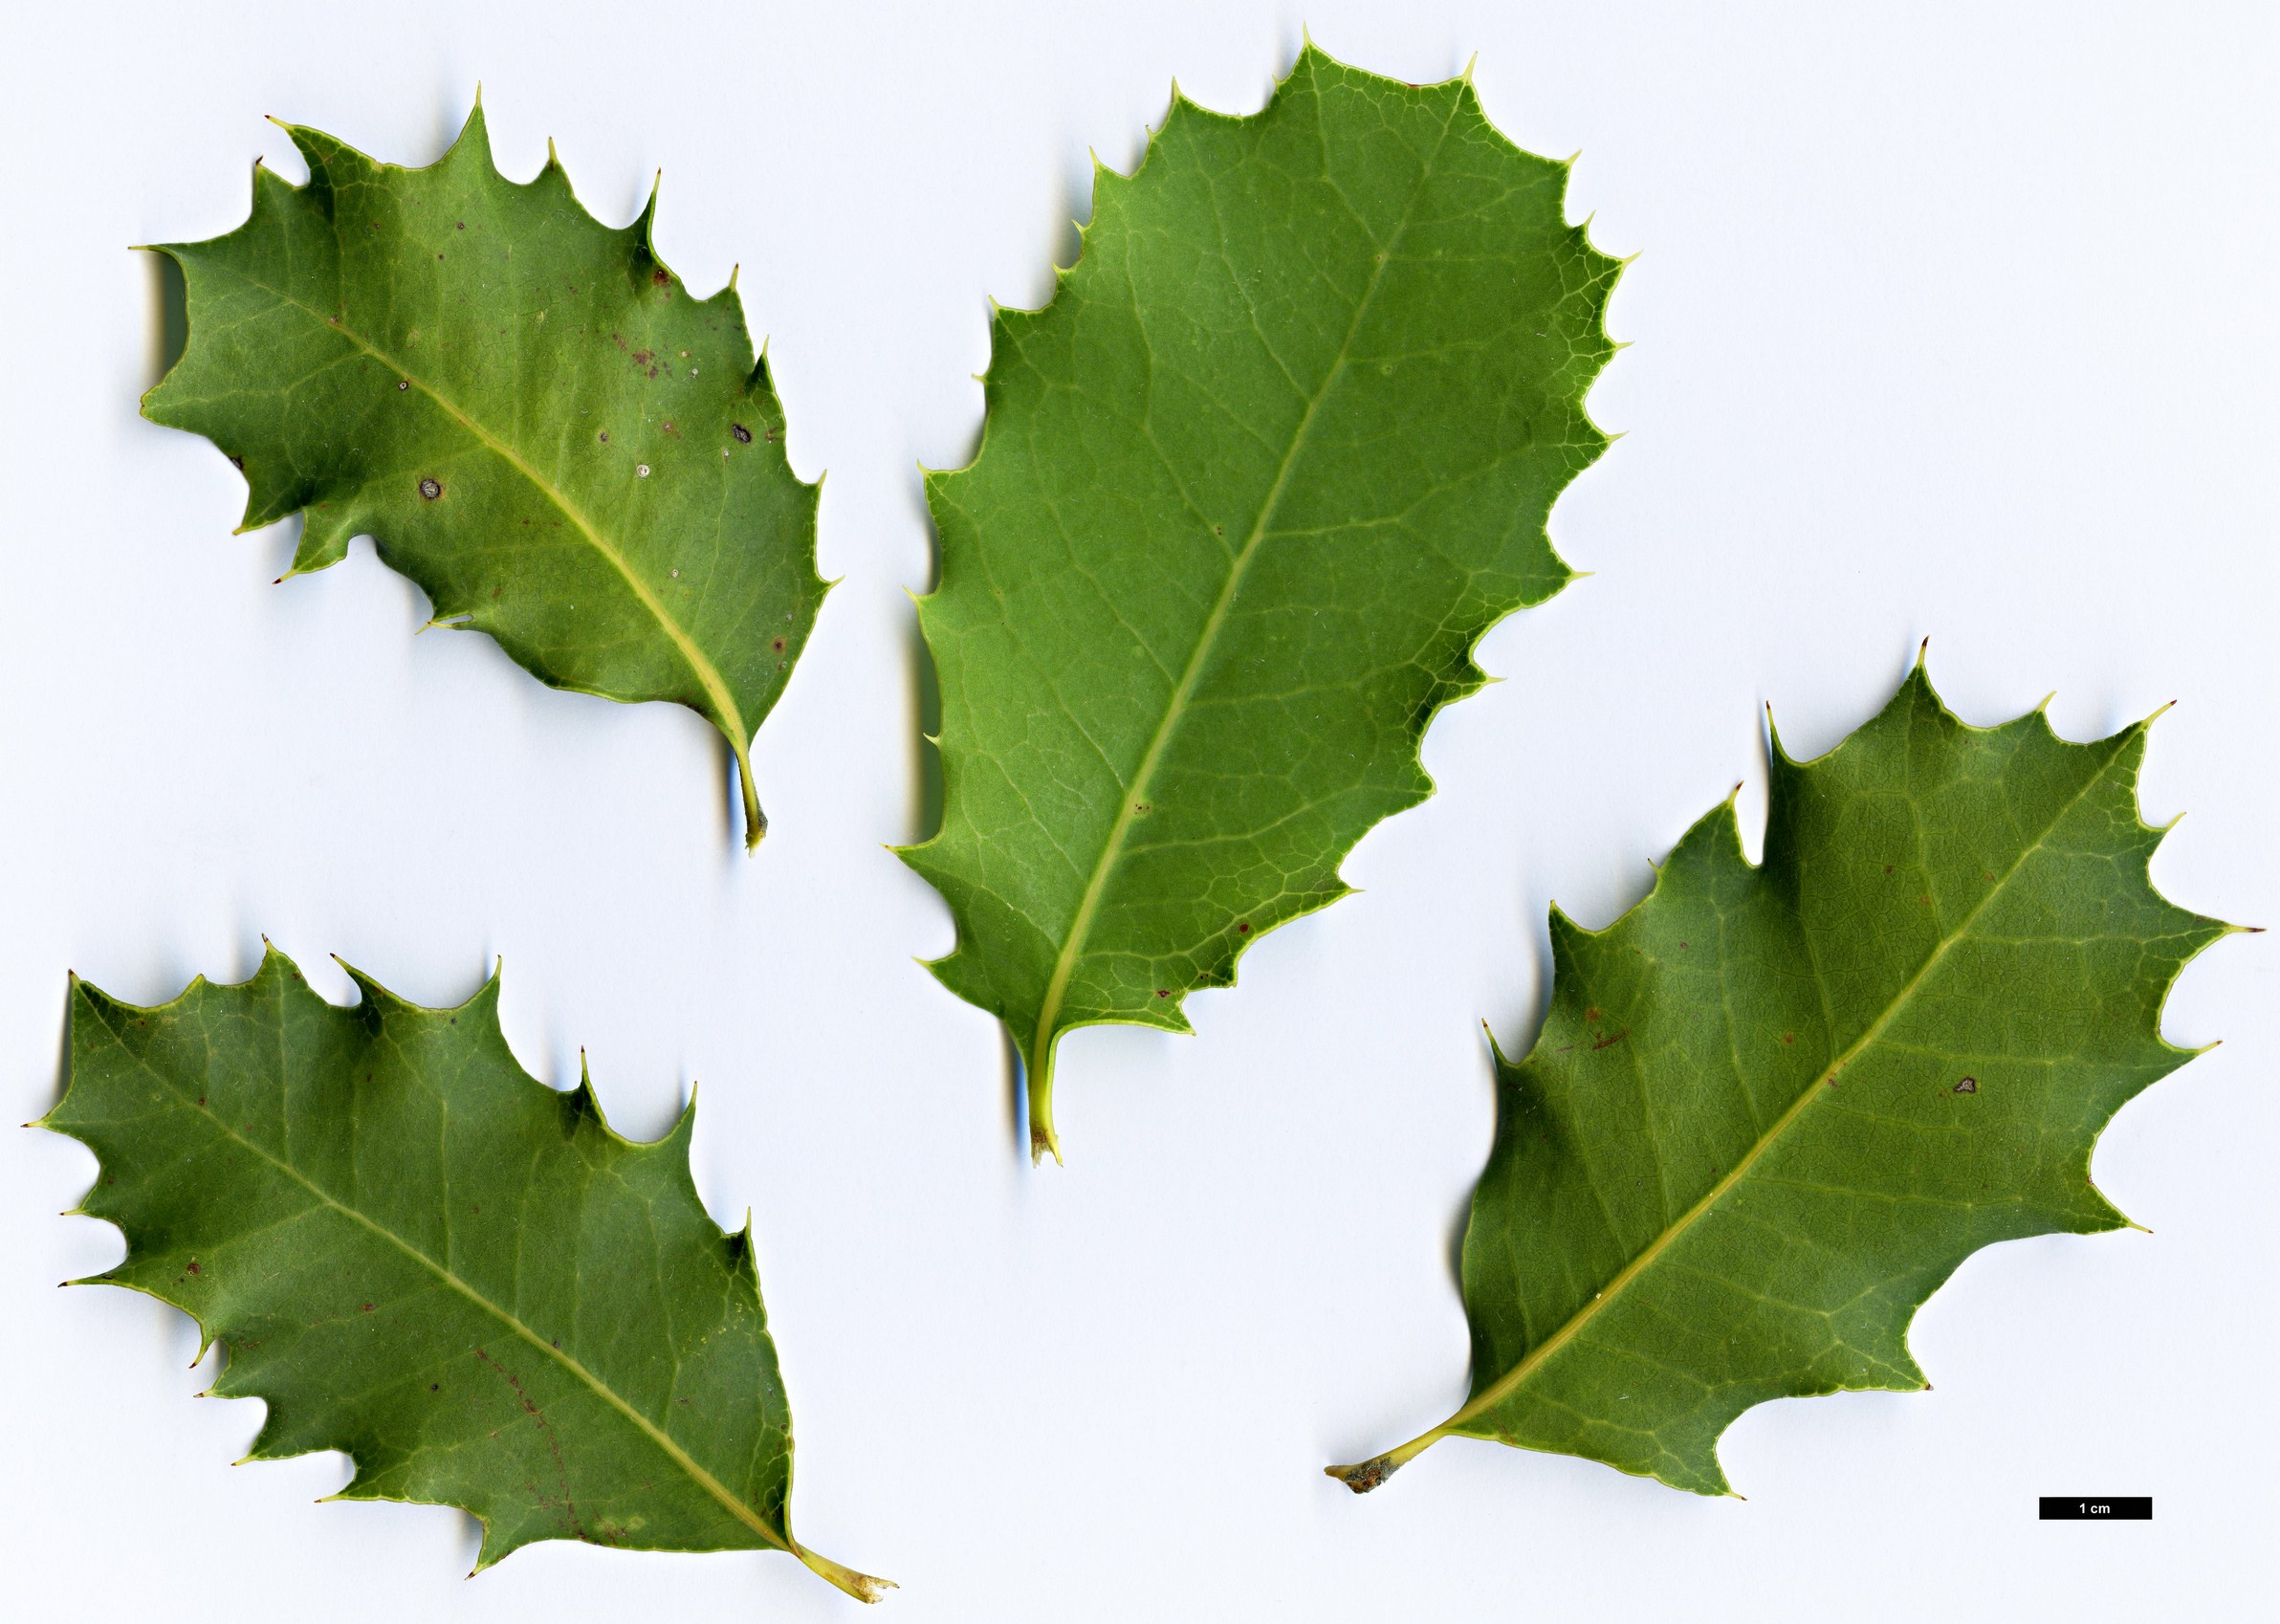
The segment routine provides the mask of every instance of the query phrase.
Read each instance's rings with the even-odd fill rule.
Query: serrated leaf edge
[[[1343,882],[1305,908],[1295,911],[1269,929],[1236,944],[1224,980],[1205,979],[1191,987],[1174,991],[1162,1020],[1129,1017],[1089,1020],[1068,1026],[1056,1026],[1060,1003],[1086,939],[1092,915],[1134,818],[1133,804],[1147,800],[1146,787],[1203,668],[1214,639],[1275,507],[1315,411],[1347,363],[1345,351],[1376,292],[1381,266],[1390,261],[1390,250],[1358,307],[1337,362],[1304,415],[1255,524],[1220,594],[1163,720],[1124,795],[1119,816],[1091,876],[1077,917],[1061,951],[1037,1026],[1026,1043],[1017,1040],[1015,1045],[1025,1079],[1033,1164],[1050,1153],[1058,1166],[1064,1163],[1052,1115],[1052,1090],[1058,1042],[1067,1032],[1087,1025],[1128,1025],[1192,1034],[1183,1006],[1191,992],[1236,984],[1241,959],[1264,936],[1355,893]],[[1264,107],[1253,114],[1224,114],[1188,99],[1174,78],[1166,118],[1151,131],[1138,162],[1129,173],[1118,171],[1089,152],[1095,189],[1092,220],[1078,222],[1079,251],[1068,266],[1055,266],[1053,291],[1043,303],[1033,307],[1008,306],[991,298],[992,367],[978,377],[987,396],[998,359],[997,336],[1011,318],[1039,317],[1051,308],[1083,257],[1103,191],[1111,186],[1130,184],[1141,176],[1173,121],[1184,113],[1238,125],[1262,118],[1300,71],[1316,63],[1377,78],[1387,77],[1331,56],[1306,34],[1289,71],[1277,80]],[[1565,574],[1543,597],[1521,603],[1484,623],[1465,655],[1465,679],[1427,708],[1416,727],[1417,749],[1442,710],[1470,696],[1494,680],[1479,668],[1476,657],[1480,642],[1518,610],[1542,604],[1583,575],[1562,560],[1546,536],[1546,547]],[[1429,84],[1392,80],[1414,91],[1458,86],[1448,129],[1467,107],[1500,139],[1525,155],[1489,118],[1473,83],[1473,60],[1460,74]],[[988,446],[993,415],[985,406],[982,430],[973,456],[961,467],[942,470],[919,466],[930,503],[953,480],[973,471]],[[1611,260],[1613,269],[1597,310],[1600,334],[1611,346],[1611,356],[1629,346],[1605,333],[1605,311],[1623,271],[1638,256]],[[1589,414],[1588,384],[1578,411],[1603,442],[1591,462],[1623,434],[1603,429]],[[908,863],[942,839],[941,829],[923,841],[888,847]],[[939,968],[956,956],[964,944],[955,941],[948,954],[920,963],[939,977]],[[924,631],[927,605],[941,588],[912,595]],[[1526,153],[1561,169],[1564,178],[1571,174],[1577,153],[1563,161]],[[1419,758],[1419,771],[1426,783],[1425,800],[1437,791],[1437,785]],[[1575,227],[1589,248],[1589,217]],[[947,752],[941,752],[946,784],[952,767]],[[941,753],[939,737],[928,740]],[[1355,840],[1355,845],[1370,832],[1367,828]]]
[[[709,718],[731,745],[746,823],[746,849],[756,849],[767,833],[767,821],[758,801],[750,751],[756,725],[748,727],[725,679],[618,549],[563,492],[539,475],[522,457],[397,357],[377,347],[337,317],[327,317],[279,290],[263,286],[264,291],[325,324],[425,395],[561,512],[584,541],[616,571],[671,644],[718,713]],[[663,176],[659,170],[640,214],[625,228],[608,228],[580,201],[550,137],[546,163],[530,182],[514,183],[496,165],[478,92],[461,130],[442,155],[427,165],[398,165],[375,158],[325,132],[273,118],[268,121],[285,133],[315,172],[322,161],[311,150],[310,138],[318,138],[376,168],[419,174],[453,163],[463,143],[475,141],[491,176],[506,187],[524,190],[551,175],[559,178],[574,208],[603,231],[633,240],[637,253],[687,290],[655,250],[654,221]],[[774,395],[763,338],[744,384],[748,393],[756,386]],[[247,510],[233,534],[242,534],[278,522],[292,512],[254,514],[250,492]],[[299,551],[280,581],[329,567],[337,559],[310,560]],[[315,182],[296,187],[257,159],[253,166],[256,208],[265,174],[296,194]],[[741,326],[741,305],[734,271],[727,284],[698,304],[735,300]],[[146,244],[143,251],[162,253],[183,266],[181,251],[196,244]],[[539,677],[550,686],[622,701],[620,694]],[[168,380],[164,376],[142,396],[141,410],[150,421],[153,399]],[[820,491],[822,478],[803,482],[792,473],[795,485]],[[824,582],[817,600],[819,608],[833,582]]]
[[[866,1602],[877,1602],[895,1583],[855,1571],[812,1551],[756,1513],[674,1441],[580,1361],[439,1263],[355,1209],[347,1207],[217,1119],[221,1130],[330,1208],[391,1244],[548,1358],[554,1360],[633,1424],[695,1483],[740,1523],[843,1591]],[[274,965],[296,979],[303,979],[292,961],[264,937],[263,963],[244,982],[213,983],[203,974],[195,976],[176,997],[158,1005],[142,1006],[113,998],[69,972],[72,1018],[77,1018],[83,1003],[93,1013],[96,1000],[141,1017],[171,1013],[208,987],[231,989],[249,986]],[[427,1016],[453,1017],[471,1012],[497,1030],[496,1003],[504,959],[498,960],[483,985],[460,1005],[429,1008],[406,1000],[337,956],[335,960],[368,1000]],[[595,1093],[581,1049],[580,1084],[564,1093],[587,1112],[611,1141],[628,1150],[650,1152],[679,1150],[685,1165],[695,1110],[695,1088],[672,1127],[654,1141],[630,1141],[610,1126]],[[211,1349],[216,1337],[199,1314],[155,1288],[111,1278],[120,1264],[102,1274],[67,1281],[66,1285],[113,1284],[149,1296],[190,1316],[199,1337],[196,1364]],[[69,1079],[55,1107],[27,1127],[50,1130],[95,1149],[76,1131],[52,1122],[69,1094]],[[732,1248],[752,1248],[750,1214],[738,1233],[720,1232],[720,1240]],[[354,1473],[348,1484],[324,1500],[353,1498]],[[169,1081],[140,1061],[156,1085],[172,1089]],[[436,1503],[397,1496],[374,1496],[406,1503]],[[64,1216],[89,1217],[81,1201]],[[481,1572],[492,1561],[479,1555],[474,1571]],[[794,1449],[788,1425],[784,1438],[787,1457]],[[270,1458],[254,1453],[235,1463]],[[129,1241],[123,1226],[106,1218]],[[488,1521],[470,1510],[487,1531]],[[533,1086],[548,1087],[534,1077]]]
[[[1511,1370],[1471,1398],[1447,1420],[1393,1449],[1357,1462],[1326,1467],[1324,1472],[1358,1494],[1370,1492],[1434,1443],[1447,1437],[1481,1437],[1462,1430],[1468,1421],[1487,1413],[1512,1395],[1537,1369],[1569,1342],[1664,1251],[1736,1185],[1836,1076],[1885,1029],[1924,979],[2041,844],[2039,837],[1935,950],[1874,1022],[1804,1090],[1724,1176],[1611,1280],[1608,1285]],[[1953,713],[1931,686],[1926,666],[1927,639],[1895,700],[1917,684],[1960,732],[1990,734],[2030,717],[2040,722],[2048,737],[2070,746],[2050,725],[2047,713],[2050,697],[2019,718],[1986,727],[1974,726]],[[2170,1042],[2161,1032],[2161,1020],[2179,977],[2210,946],[2226,935],[2252,933],[2254,929],[2194,916],[2216,928],[2216,933],[2178,963],[2163,985],[2155,1017],[2153,1038],[2164,1049],[2188,1061],[2216,1044],[2188,1049]],[[1662,887],[1662,869],[1646,896],[1597,931],[1577,924],[1555,903],[1551,909],[1551,928],[1591,939],[1611,933],[1650,906]],[[1849,746],[1861,729],[1855,729],[1820,756],[1800,760],[1790,757],[1781,743],[1768,706],[1766,740],[1778,764],[1794,769],[1806,769],[1832,759]],[[2174,701],[2136,722],[2074,748],[2089,748],[2131,735],[2142,736]],[[1747,864],[1734,817],[1738,785],[1722,803],[1697,821],[1697,827],[1721,817],[1728,821],[1738,855]],[[2133,814],[2141,832],[2164,837],[2179,820],[2159,827],[2146,823],[2138,802],[2135,764],[2131,776]],[[2107,1228],[2137,1227],[2086,1177],[2088,1185],[2117,1220]],[[2106,777],[2106,768],[2090,779],[2059,813],[2061,818]],[[1491,1030],[1488,1042],[1499,1067],[1511,1064]],[[2091,1136],[2092,1152],[2113,1120],[2111,1116]],[[1910,1308],[1909,1324],[1936,1290]],[[2148,873],[2146,886],[2166,903]],[[1654,1476],[1618,1465],[1628,1476]],[[1928,1391],[1931,1384],[1925,1379],[1913,1391]],[[1742,1499],[1726,1484],[1723,1494]]]

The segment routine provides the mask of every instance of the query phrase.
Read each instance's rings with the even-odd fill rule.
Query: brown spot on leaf
[[[750,444],[753,439],[752,431],[740,423],[732,423],[731,431],[734,438],[741,444]]]
[[[192,1275],[198,1275],[202,1273],[201,1265],[194,1260],[190,1260],[186,1265],[187,1272]]]
[[[652,277],[652,284],[659,287],[669,286],[671,278],[669,272],[661,267],[653,271]]]
[[[1597,1051],[1621,1042],[1628,1035],[1628,1028],[1591,1043],[1592,1051]]]
[[[1595,1023],[1602,1019],[1602,1011],[1597,1006],[1589,1006],[1585,1012],[1584,1018],[1588,1023]]]
[[[784,638],[778,637],[773,640],[773,650],[778,652],[784,651],[785,644]]]
[[[1156,989],[1156,996],[1160,999],[1170,998],[1171,994],[1169,989]]]
[[[362,1305],[362,1310],[365,1312],[370,1312],[375,1311],[375,1305],[371,1303],[365,1303]]]
[[[1238,921],[1236,928],[1239,933],[1249,933],[1252,928],[1247,921]]]
[[[1975,1094],[1978,1090],[1978,1085],[1975,1077],[1965,1075],[1954,1087],[1952,1091],[1959,1094]]]
[[[432,501],[440,498],[443,494],[443,486],[439,480],[429,476],[422,479],[417,487],[423,498]]]
[[[1793,1045],[1795,1042],[1795,1035],[1790,1032],[1786,1032],[1781,1035],[1781,1042],[1786,1045]]]

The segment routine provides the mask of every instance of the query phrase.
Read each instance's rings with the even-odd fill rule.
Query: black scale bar
[[[2152,1497],[2040,1497],[2040,1520],[2151,1520],[2153,1515]]]

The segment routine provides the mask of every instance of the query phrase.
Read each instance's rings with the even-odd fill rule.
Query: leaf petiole
[[[1034,1054],[1024,1056],[1033,1166],[1040,1165],[1046,1154],[1050,1153],[1058,1166],[1064,1165],[1053,1121],[1052,1101],[1053,1072],[1058,1034],[1049,1033],[1042,1036]]]
[[[748,744],[732,739],[732,748],[737,772],[746,827],[745,847],[748,853],[756,851],[768,832],[768,822],[758,801]]]

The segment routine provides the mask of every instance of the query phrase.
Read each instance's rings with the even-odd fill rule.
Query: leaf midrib
[[[425,377],[351,327],[345,318],[326,316],[291,294],[231,267],[220,266],[225,273],[303,313],[328,332],[337,333],[368,355],[380,361],[438,406],[477,441],[510,466],[571,521],[582,538],[621,576],[639,603],[663,630],[717,711],[716,724],[727,735],[740,763],[746,762],[749,737],[739,709],[719,671],[630,565],[624,554],[562,490],[537,472],[505,439],[494,433]]]
[[[2051,834],[2110,771],[2115,757],[2107,757],[2052,817],[1952,932],[1946,935],[1859,1038],[1825,1066],[1816,1068],[1811,1081],[1724,1176],[1617,1273],[1600,1292],[1504,1375],[1414,1444],[1417,1449],[1504,1402],[1577,1335],[1748,1174],[1752,1168],[1821,1095],[1826,1086],[1879,1039],[1950,951],[1968,934],[1984,911],[2003,892],[2030,857],[2043,850]],[[1393,1453],[1396,1465],[1415,1450],[1406,1444]]]
[[[508,1309],[492,1301],[449,1268],[349,1204],[340,1201],[295,1167],[233,1129],[216,1113],[187,1105],[189,1097],[173,1080],[127,1046],[121,1032],[104,1019],[117,1045],[151,1079],[208,1120],[223,1135],[276,1169],[327,1207],[357,1223],[404,1253],[471,1303],[495,1318],[540,1353],[554,1359],[627,1419],[693,1481],[743,1524],[780,1550],[806,1557],[787,1534],[778,1532],[693,1459],[681,1446],[573,1355],[562,1350]]]
[[[1032,1077],[1049,1075],[1050,1053],[1064,994],[1084,949],[1108,880],[1121,857],[1139,805],[1148,801],[1148,789],[1206,667],[1248,568],[1266,535],[1323,404],[1329,397],[1349,363],[1352,343],[1409,228],[1418,197],[1424,192],[1463,102],[1454,99],[1434,152],[1421,168],[1397,227],[1377,258],[1336,354],[1301,418],[1252,528],[1236,558],[1165,713],[1129,784],[1122,788],[1117,817],[1094,867],[1046,988],[1030,1047],[1029,1064]]]

